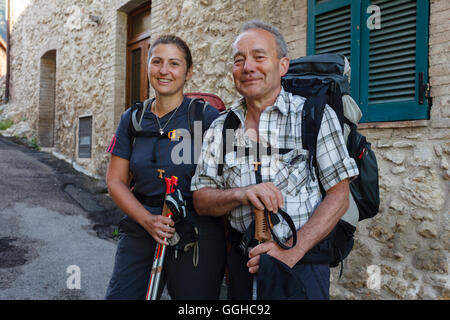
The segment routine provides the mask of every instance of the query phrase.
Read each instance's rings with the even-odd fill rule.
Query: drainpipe
[[[10,83],[10,17],[10,0],[7,0],[6,3],[7,6],[6,11],[6,68],[5,89],[5,100],[6,104],[9,100],[10,96],[10,89],[9,91]]]

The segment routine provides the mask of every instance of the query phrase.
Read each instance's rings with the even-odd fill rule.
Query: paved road
[[[32,150],[0,136],[0,300],[9,299],[103,299],[113,265],[116,243],[113,238],[113,232],[122,214],[106,195],[104,182],[95,180],[77,172],[68,164],[46,153]]]

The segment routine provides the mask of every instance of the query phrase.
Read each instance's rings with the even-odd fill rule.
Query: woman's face
[[[154,48],[149,61],[148,76],[151,85],[158,95],[173,96],[171,95],[183,94],[183,89],[185,82],[191,78],[192,74],[192,66],[188,71],[187,68],[186,60],[182,51],[174,44],[159,44]]]

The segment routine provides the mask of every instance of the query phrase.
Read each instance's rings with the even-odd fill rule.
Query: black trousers
[[[173,247],[166,247],[163,269],[161,276],[159,298],[165,284],[172,299],[176,300],[181,299],[186,300],[203,299],[201,300],[218,299],[225,269],[226,249],[223,222],[220,218],[199,217],[197,225],[199,229],[198,266],[193,266],[193,248],[187,252],[178,252],[176,257]],[[147,291],[156,243],[148,233],[138,232],[140,225],[136,230],[136,223],[126,217],[120,225],[120,232],[113,273],[104,299],[137,300],[144,300]]]
[[[258,282],[259,290],[264,286],[264,295],[261,299],[286,300],[284,299],[307,300],[329,300],[330,274],[329,264],[298,263],[292,268],[277,260],[267,255],[263,255],[266,257],[261,256],[260,269]],[[227,262],[228,276],[228,299],[235,300],[251,300],[253,291],[253,275],[249,273],[246,265],[249,259],[248,257],[244,256],[238,248],[238,243],[234,242],[228,254]],[[264,270],[263,267],[263,259],[264,261]],[[261,279],[264,283],[260,283]]]

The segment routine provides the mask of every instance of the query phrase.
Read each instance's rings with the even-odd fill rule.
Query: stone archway
[[[40,65],[39,113],[38,127],[39,139],[39,144],[43,147],[54,147],[54,134],[55,112],[55,95],[56,73],[56,50],[49,50],[41,58]]]

